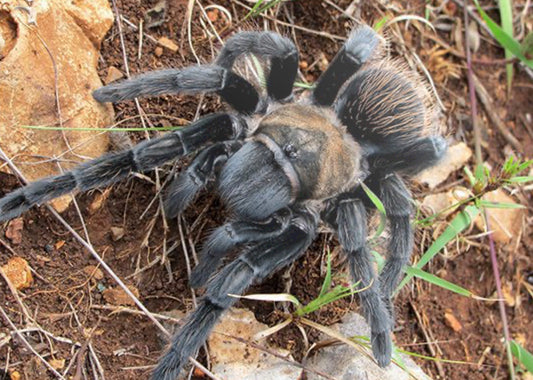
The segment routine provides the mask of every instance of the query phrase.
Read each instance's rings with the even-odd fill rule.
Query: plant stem
[[[467,64],[467,74],[471,107],[471,116],[474,132],[475,151],[476,163],[478,166],[483,164],[481,152],[481,136],[477,119],[477,110],[476,95],[469,39],[468,32],[468,11],[465,4],[464,10],[465,44]],[[500,275],[495,248],[493,236],[491,232],[488,235],[491,261],[497,290],[500,315],[502,320],[504,337],[511,380],[515,380],[515,374],[513,360],[510,343],[510,337],[501,284]],[[487,230],[490,231],[489,219],[487,210],[483,207],[483,214],[486,224]]]

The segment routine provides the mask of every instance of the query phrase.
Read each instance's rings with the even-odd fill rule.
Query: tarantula
[[[198,306],[177,334],[153,373],[153,379],[173,380],[189,357],[199,349],[223,312],[237,301],[228,294],[242,294],[250,285],[300,257],[314,239],[321,222],[334,231],[347,256],[353,279],[359,283],[362,308],[371,328],[372,351],[380,366],[387,366],[391,361],[393,316],[391,295],[412,250],[413,232],[410,223],[412,199],[399,174],[412,175],[435,164],[445,154],[447,143],[432,126],[430,108],[421,85],[396,64],[376,59],[381,39],[370,27],[362,26],[353,30],[343,47],[320,78],[309,97],[294,103],[292,91],[298,68],[298,51],[290,40],[272,32],[241,32],[229,39],[213,64],[151,72],[96,90],[93,95],[99,102],[114,102],[146,95],[216,92],[233,108],[234,112],[210,114],[184,128],[141,143],[129,150],[108,154],[82,164],[68,172],[32,183],[0,199],[0,222],[12,218],[31,207],[77,189],[83,191],[111,184],[135,172],[143,172],[182,156],[197,153],[190,165],[170,185],[165,204],[167,217],[176,217],[192,202],[196,194],[215,178],[221,198],[233,213],[231,220],[211,233],[203,247],[200,264],[193,271],[190,281],[193,287],[208,287]],[[386,263],[379,277],[375,273],[366,243],[366,216],[375,206],[362,189],[361,181],[378,195],[386,208],[391,234]],[[235,60],[243,54],[254,54],[270,62],[265,96],[261,96],[255,86],[232,70]],[[241,250],[237,258],[216,272],[223,256],[236,249]]]

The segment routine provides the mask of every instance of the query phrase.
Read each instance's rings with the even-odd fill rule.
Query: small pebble
[[[117,241],[121,239],[124,235],[124,229],[120,227],[111,227],[111,236],[113,241]]]

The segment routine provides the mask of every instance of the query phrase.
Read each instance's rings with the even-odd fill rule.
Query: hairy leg
[[[168,218],[173,218],[184,211],[200,190],[204,188],[207,184],[214,176],[217,169],[226,162],[229,157],[242,146],[242,141],[228,141],[215,144],[205,149],[198,154],[191,163],[185,172],[181,173],[171,184],[167,193],[165,204],[165,213]]]
[[[98,158],[86,162],[63,174],[46,178],[29,184],[16,190],[0,199],[0,221],[8,220],[19,215],[34,205],[43,203],[77,189],[83,191],[112,184],[126,177],[132,171],[146,171],[174,159],[214,142],[239,138],[245,128],[244,122],[236,117],[225,114],[213,114],[200,119],[183,129],[171,132],[161,137],[145,141],[126,151],[110,153]]]
[[[331,206],[327,219],[330,224],[335,228],[340,242],[347,254],[349,259],[350,268],[354,281],[358,282],[359,294],[364,315],[371,328],[371,342],[373,354],[380,366],[385,367],[390,363],[392,352],[392,344],[391,337],[392,325],[391,316],[380,294],[380,285],[373,267],[370,253],[366,245],[366,213],[363,201],[347,194],[337,198]]]
[[[216,64],[227,69],[231,69],[235,61],[240,55],[250,53],[262,57],[271,59],[270,70],[267,80],[267,92],[270,97],[277,101],[284,101],[292,99],[292,89],[296,77],[298,66],[298,52],[292,41],[274,32],[267,31],[261,32],[250,31],[238,33],[228,40],[216,60]]]
[[[381,273],[380,278],[380,284],[383,296],[392,311],[391,296],[401,276],[403,269],[409,262],[413,247],[413,231],[410,220],[413,207],[410,193],[401,179],[396,175],[391,175],[378,179],[374,182],[371,180],[369,185],[379,196],[387,212],[387,216],[389,223],[391,236],[388,248],[388,257]]]
[[[317,216],[304,212],[295,213],[289,227],[282,234],[275,238],[262,241],[245,250],[241,256],[224,268],[209,282],[205,296],[201,300],[197,309],[192,313],[187,322],[174,337],[169,350],[163,357],[153,373],[153,380],[175,380],[189,356],[193,355],[204,342],[217,321],[221,314],[235,303],[236,299],[228,294],[242,294],[254,281],[263,279],[274,271],[289,264],[298,258],[305,250],[315,237],[317,224]]]
[[[339,91],[342,86],[352,75],[358,71],[361,67],[372,55],[372,54],[379,45],[380,37],[373,29],[365,25],[354,29],[347,40],[344,45],[334,58],[325,72],[320,77],[312,95],[312,100],[314,104],[322,106],[328,106],[332,105],[337,96]]]
[[[253,86],[243,78],[230,70],[216,65],[205,65],[188,67],[181,69],[169,69],[150,72],[119,82],[110,84],[93,91],[93,97],[100,102],[117,102],[122,100],[151,95],[182,93],[187,93],[191,94],[209,92],[215,92],[219,95],[229,104],[239,112],[246,114],[253,114],[259,105],[259,95]]]
[[[289,209],[283,209],[274,214],[266,220],[261,222],[243,221],[238,221],[227,223],[213,231],[204,245],[200,258],[200,262],[193,270],[190,281],[192,287],[196,288],[204,286],[208,279],[217,269],[221,259],[235,248],[241,245],[260,241],[277,237],[288,228],[291,217],[291,213]]]

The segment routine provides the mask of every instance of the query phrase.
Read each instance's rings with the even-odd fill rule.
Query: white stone
[[[302,370],[272,355],[231,338],[233,336],[252,341],[255,334],[268,329],[268,326],[257,321],[250,310],[233,308],[225,314],[208,339],[209,350],[212,366],[211,371],[223,380],[262,380],[266,379],[283,380],[296,380],[300,378]],[[292,360],[288,351],[268,344],[265,338],[256,343]]]
[[[329,346],[322,349],[307,362],[309,366],[334,378],[340,380],[411,380],[410,374],[393,363],[386,368],[380,368],[373,359],[370,350],[368,356],[363,354],[354,348],[345,344]],[[342,323],[329,327],[336,330],[346,337],[359,336],[369,336],[370,332],[369,326],[361,315],[354,313],[350,313],[343,318]],[[431,380],[407,355],[401,355],[402,360],[409,372],[413,374],[416,379],[421,380]],[[323,378],[318,375],[308,372],[308,380],[322,380]],[[323,334],[322,339],[329,339],[332,337]]]
[[[508,243],[514,238],[520,237],[525,211],[525,209],[521,208],[487,208],[486,211],[489,217],[489,226],[495,241],[503,244]],[[491,202],[517,205],[514,199],[509,196],[501,189],[496,189],[498,190],[485,194],[482,198],[483,200]],[[481,230],[486,231],[487,229],[482,214],[475,219],[476,226]]]
[[[437,165],[423,171],[414,178],[419,183],[427,184],[431,190],[437,186],[445,181],[449,176],[452,173],[459,169],[463,168],[472,155],[472,151],[463,141],[450,146],[446,155]]]

